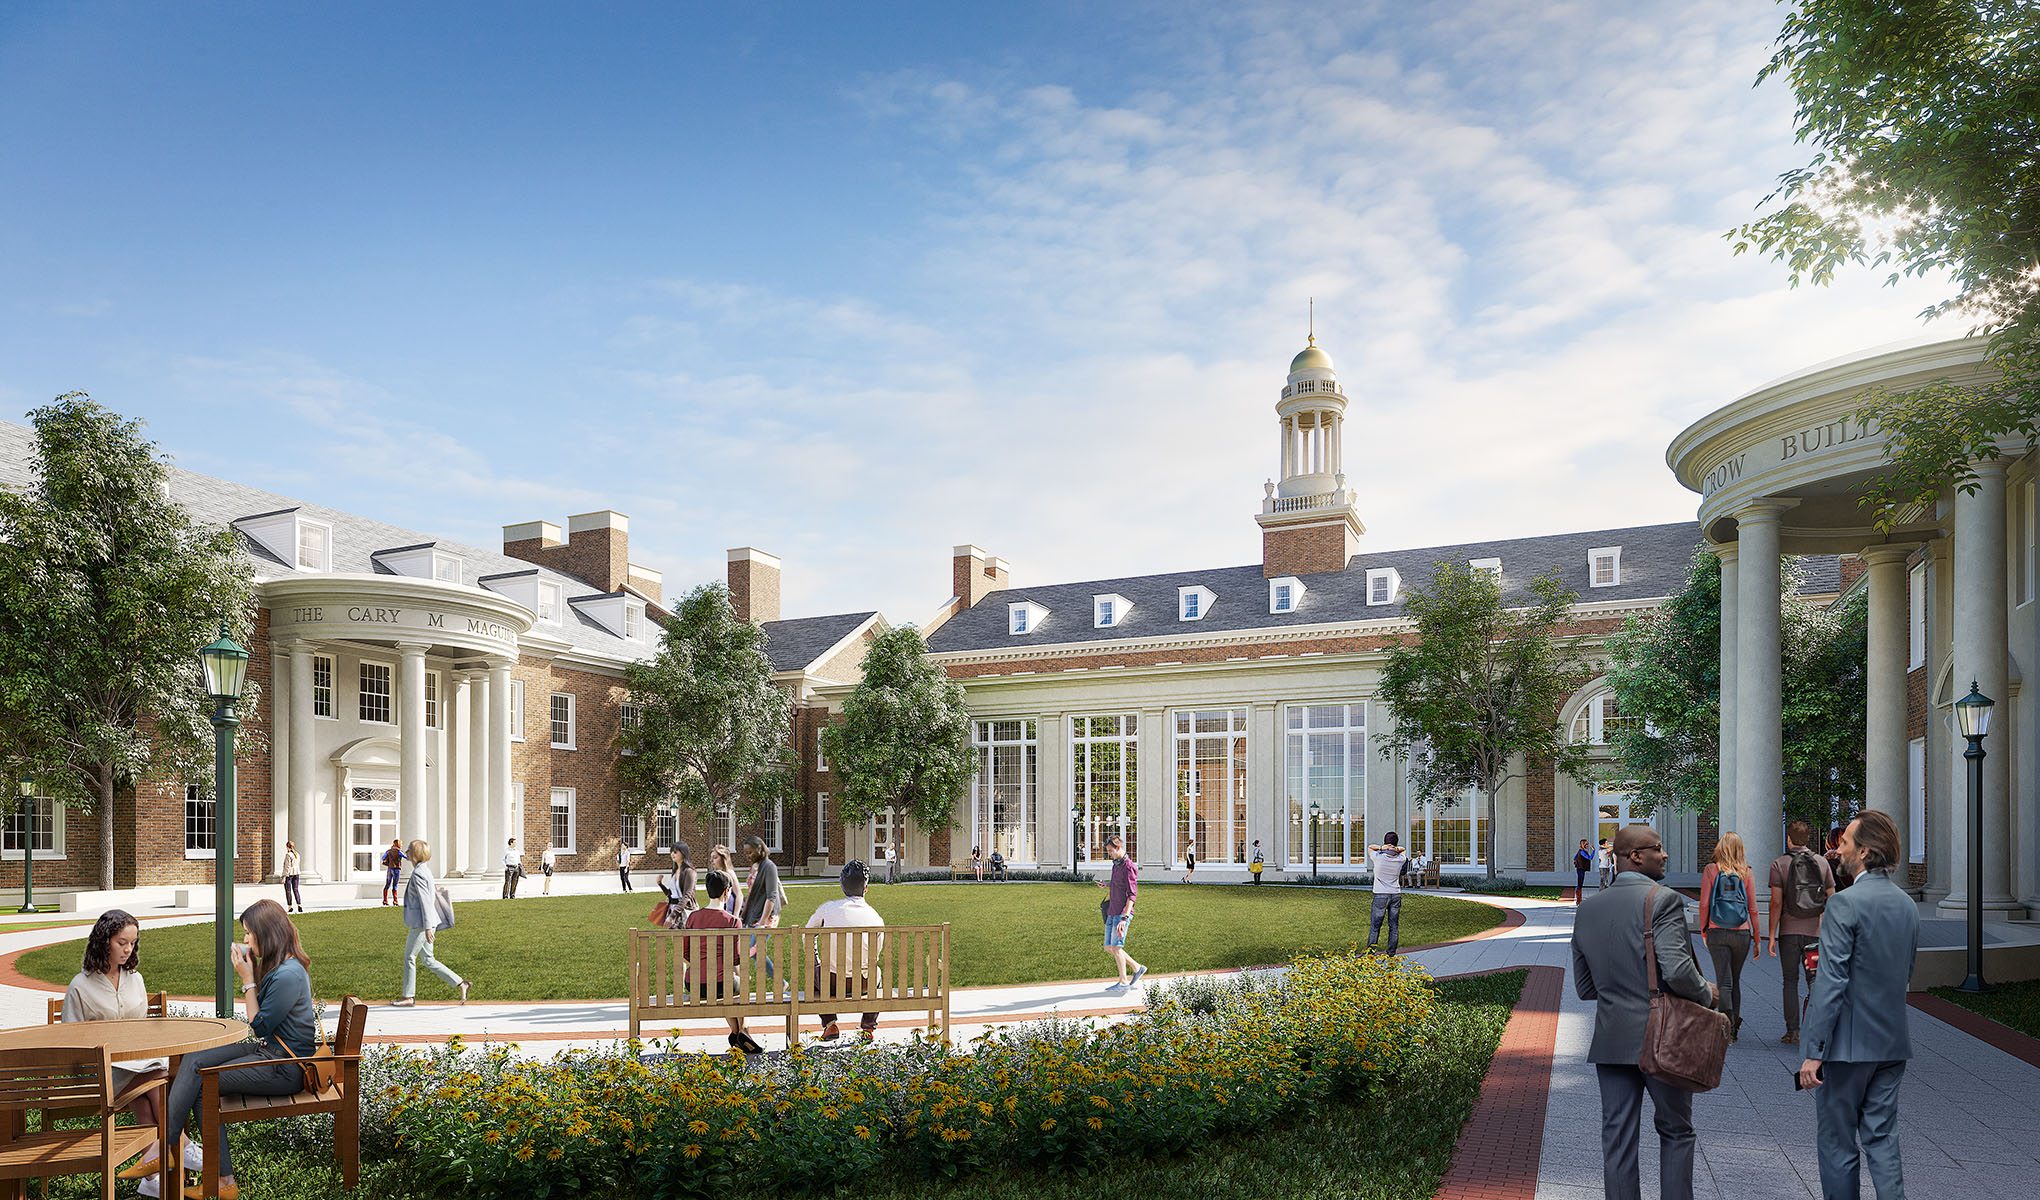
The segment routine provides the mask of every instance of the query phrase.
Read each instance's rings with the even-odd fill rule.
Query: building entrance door
[[[892,809],[886,807],[872,817],[872,828],[870,861],[875,871],[883,871],[876,865],[888,859],[896,852],[896,842],[892,825]]]
[[[1612,839],[1618,830],[1628,825],[1637,824],[1654,825],[1652,818],[1632,811],[1632,794],[1624,792],[1606,791],[1596,787],[1594,794],[1596,809],[1596,846],[1600,839]]]
[[[397,790],[393,787],[356,786],[351,789],[349,826],[351,845],[349,865],[352,876],[365,878],[376,876],[380,871],[380,858],[397,834]]]

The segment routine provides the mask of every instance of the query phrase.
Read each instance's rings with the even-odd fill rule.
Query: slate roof
[[[1428,582],[1435,562],[1498,558],[1502,561],[1505,601],[1519,601],[1530,578],[1556,565],[1562,582],[1587,603],[1662,598],[1682,587],[1693,552],[1702,540],[1697,522],[1678,523],[1359,554],[1342,570],[1299,576],[1306,590],[1294,612],[1269,613],[1268,583],[1258,565],[1007,589],[993,592],[940,627],[927,639],[932,653],[1021,648],[1028,645],[1074,644],[1296,626],[1399,617],[1402,605],[1366,605],[1367,571],[1393,567],[1405,589]],[[1621,546],[1620,585],[1600,588],[1589,587],[1589,549]],[[1833,592],[1840,572],[1832,555],[1801,560],[1807,577],[1804,593]],[[1178,588],[1201,585],[1216,594],[1201,621],[1178,620]],[[1132,605],[1111,628],[1094,627],[1092,596],[1114,593],[1124,596]],[[1049,610],[1026,635],[1009,634],[1008,604],[1029,600]]]
[[[798,670],[808,666],[877,613],[873,611],[862,612],[764,622],[761,627],[766,635],[766,651],[773,671]]]

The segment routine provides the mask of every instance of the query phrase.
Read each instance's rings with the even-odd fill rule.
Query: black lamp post
[[[18,783],[20,798],[16,819],[22,842],[24,899],[19,914],[35,914],[38,910],[33,900],[32,861],[37,820],[31,803],[35,793],[35,783],[32,777],[24,775]]]
[[[1981,694],[1974,679],[1970,693],[1954,704],[1959,734],[1969,741],[1964,754],[1968,769],[1968,825],[1967,976],[1956,990],[1968,993],[1981,993],[1989,990],[1982,973],[1982,899],[1983,877],[1980,841],[1982,836],[1982,770],[1985,753],[1981,745],[1988,732],[1994,701]]]
[[[1311,862],[1313,883],[1316,883],[1318,874],[1318,822],[1320,810],[1320,804],[1314,800],[1309,804],[1310,822],[1310,830]]]
[[[235,710],[243,689],[250,653],[229,637],[224,619],[218,639],[199,650],[208,692],[216,707],[212,719],[216,737],[215,784],[215,891],[216,1000],[218,1016],[230,1018],[234,1015],[235,986],[230,954],[234,921],[233,880],[236,824],[235,803],[234,740],[239,722]]]
[[[1072,874],[1078,873],[1080,858],[1081,816],[1080,810],[1077,806],[1073,805],[1070,811],[1070,816],[1072,832]]]

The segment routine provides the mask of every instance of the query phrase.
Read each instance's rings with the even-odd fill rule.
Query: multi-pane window
[[[315,655],[312,659],[312,707],[314,717],[331,718],[335,717],[334,677],[334,661],[329,655]]]
[[[643,605],[635,604],[626,604],[624,611],[624,634],[628,640],[641,640],[644,635],[645,610]]]
[[[620,705],[620,727],[624,730],[636,730],[641,726],[642,718],[640,707],[636,704],[627,703]],[[622,755],[632,755],[637,752],[633,749],[626,747],[619,750]]]
[[[1201,608],[1202,595],[1194,591],[1188,591],[1181,594],[1181,619],[1193,620],[1198,618]]]
[[[197,784],[187,784],[185,788],[184,810],[185,849],[187,857],[212,855],[217,849],[217,806],[210,792]]]
[[[1115,611],[1115,601],[1108,599],[1102,599],[1097,602],[1096,624],[1100,627],[1109,627],[1114,623]]]
[[[575,815],[575,788],[551,788],[550,793],[550,833],[551,845],[555,850],[570,852],[574,851]]]
[[[657,811],[655,820],[657,848],[662,851],[670,851],[678,842],[678,812],[670,807],[660,807]]]
[[[1094,862],[1104,860],[1104,840],[1115,833],[1123,837],[1130,852],[1136,844],[1138,741],[1138,715],[1132,714],[1078,716],[1070,718],[1072,776],[1071,793],[1080,831],[1079,850],[1081,859]]]
[[[297,524],[297,567],[302,570],[321,571],[328,569],[330,531],[327,526],[300,520]]]
[[[439,671],[427,671],[424,678],[425,724],[428,728],[435,729],[441,728],[441,713],[439,691]]]
[[[359,664],[359,718],[362,722],[387,723],[392,721],[392,700],[391,667],[386,664],[363,662]]]
[[[1022,634],[1028,632],[1030,612],[1024,607],[1016,607],[1011,610],[1012,632],[1016,634]]]
[[[573,748],[575,729],[574,696],[566,693],[552,693],[550,697],[550,730],[551,746],[558,748]]]
[[[16,798],[5,823],[4,850],[18,852],[31,843],[36,855],[55,854],[59,845],[60,816],[57,805],[47,797]]]
[[[1910,740],[1908,747],[1908,783],[1909,813],[1907,848],[1909,862],[1920,863],[1925,861],[1926,841],[1926,743],[1924,738]]]
[[[1278,612],[1285,612],[1291,610],[1293,591],[1291,585],[1284,584],[1275,586],[1274,593],[1274,610]]]
[[[1245,863],[1247,859],[1248,712],[1247,708],[1175,712],[1174,749],[1176,820],[1169,861],[1181,863],[1187,850],[1194,849],[1200,861]]]
[[[781,835],[783,824],[783,813],[780,801],[775,800],[771,806],[763,813],[760,823],[760,836],[768,850],[777,851],[781,849]]]
[[[1448,805],[1443,801],[1411,805],[1409,850],[1443,866],[1464,865],[1484,865],[1488,828],[1485,812],[1475,793],[1470,788]]]
[[[1590,549],[1590,585],[1595,588],[1614,586],[1620,583],[1620,547]]]
[[[996,850],[1010,863],[1036,863],[1037,723],[1031,719],[982,720],[974,723],[974,744],[978,757],[978,771],[972,787],[971,844],[980,847],[987,858]]]
[[[1367,604],[1373,606],[1393,604],[1398,600],[1400,580],[1399,573],[1395,568],[1378,568],[1367,571]]]
[[[1286,711],[1288,818],[1287,861],[1294,865],[1310,861],[1314,829],[1315,862],[1358,865],[1366,861],[1365,809],[1366,789],[1366,707],[1365,703],[1290,705]]]
[[[820,772],[826,772],[830,770],[823,742],[823,731],[817,728],[815,742],[815,771]]]
[[[1614,730],[1635,724],[1637,718],[1621,716],[1617,706],[1617,699],[1612,691],[1603,690],[1589,699],[1574,718],[1571,734],[1571,741],[1598,746],[1607,744]]]
[[[1925,667],[1927,640],[1927,569],[1925,561],[1912,566],[1909,575],[1909,670]]]
[[[557,624],[561,620],[562,600],[562,588],[558,583],[540,580],[537,587],[539,605],[537,614],[540,620]]]
[[[833,813],[829,792],[822,792],[817,794],[815,807],[817,824],[816,849],[817,853],[827,853],[830,848],[830,830]]]
[[[456,583],[461,582],[461,563],[458,558],[448,555],[434,555],[434,578],[440,581]]]
[[[642,839],[643,821],[634,814],[625,813],[620,816],[620,840],[626,849],[635,852],[640,852],[644,849]]]
[[[513,741],[525,741],[525,726],[524,687],[523,681],[512,679],[510,685],[511,737]]]

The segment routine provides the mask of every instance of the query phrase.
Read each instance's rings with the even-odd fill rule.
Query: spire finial
[[[1308,302],[1308,338],[1307,345],[1315,346],[1314,329],[1314,297],[1309,297]]]

